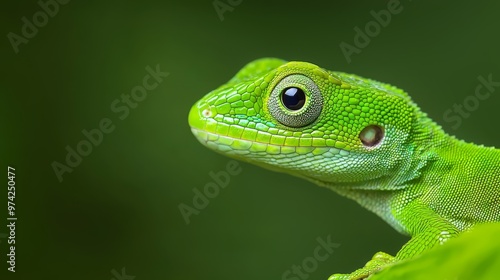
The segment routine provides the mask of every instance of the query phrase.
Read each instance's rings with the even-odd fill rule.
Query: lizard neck
[[[478,223],[500,221],[500,150],[493,147],[487,147],[466,142],[448,134],[423,113],[412,135],[414,146],[412,157],[412,162],[402,175],[404,188],[397,192],[387,201],[394,212],[404,208],[411,202],[418,199],[422,204],[426,205],[438,215],[446,219],[460,231],[466,230]]]
[[[407,234],[406,228],[394,217],[395,209],[401,209],[416,199],[421,199],[439,214],[450,217],[450,221],[460,229],[465,229],[472,226],[469,221],[488,221],[500,219],[500,150],[467,143],[445,133],[442,128],[433,121],[424,113],[419,113],[414,123],[412,131],[408,140],[408,148],[399,166],[390,175],[369,181],[342,185],[325,185],[339,194],[354,200],[361,205],[379,216],[401,233]],[[475,205],[470,204],[470,194],[466,189],[475,188],[478,194],[484,194],[484,188],[491,199],[484,201],[483,195],[479,195]],[[442,202],[454,197],[455,192],[460,198],[445,206]],[[484,213],[483,209],[477,209],[477,204],[481,208],[491,208],[485,217],[478,217],[479,213]],[[454,216],[454,213],[465,213],[465,216]],[[492,175],[478,175],[486,172]],[[463,208],[457,211],[456,207]]]
[[[487,147],[465,142],[447,134],[439,129],[439,133],[432,138],[428,150],[432,155],[432,159],[422,172],[419,179],[410,183],[408,188],[413,195],[420,197],[423,202],[436,213],[446,219],[460,230],[466,230],[478,223],[500,221],[500,150],[493,147]]]

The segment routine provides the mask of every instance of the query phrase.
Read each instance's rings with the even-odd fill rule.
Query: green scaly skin
[[[273,170],[304,178],[354,200],[378,215],[401,233],[411,236],[411,240],[393,257],[380,251],[362,268],[350,274],[334,274],[329,279],[363,279],[392,263],[415,256],[480,223],[500,222],[500,149],[467,143],[445,133],[442,128],[426,116],[405,92],[393,86],[350,74],[325,70],[309,63],[266,58],[251,62],[242,69],[227,83],[206,95],[193,106],[189,114],[189,123],[196,138],[207,147],[230,157],[249,162]],[[306,94],[303,108],[291,110],[282,101],[282,92],[291,87],[299,88]],[[373,139],[373,126],[381,128],[382,136],[372,147],[360,139]],[[368,134],[361,132],[368,127]]]

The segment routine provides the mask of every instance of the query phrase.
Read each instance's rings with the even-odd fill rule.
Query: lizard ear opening
[[[363,129],[359,135],[359,137],[361,141],[365,147],[373,147],[377,145],[383,140],[384,136],[384,132],[383,128],[377,125],[369,125]]]

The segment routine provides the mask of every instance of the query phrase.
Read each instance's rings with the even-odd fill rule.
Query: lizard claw
[[[364,267],[355,271],[350,274],[334,274],[329,277],[328,280],[360,280],[365,279],[375,273],[379,271],[388,265],[394,262],[394,257],[386,253],[382,252],[378,252],[373,256],[371,260],[366,263]]]

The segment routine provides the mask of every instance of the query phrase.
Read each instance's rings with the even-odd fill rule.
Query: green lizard
[[[480,223],[500,222],[500,149],[467,143],[447,134],[412,102],[408,94],[393,86],[347,73],[329,71],[307,62],[288,62],[278,59],[266,58],[251,62],[238,72],[229,82],[206,95],[193,106],[189,114],[189,123],[194,134],[201,143],[220,153],[273,170],[304,178],[354,200],[375,213],[401,233],[412,237],[394,257],[382,252],[377,253],[364,267],[350,274],[334,274],[329,279],[363,279],[391,264],[417,255]]]

